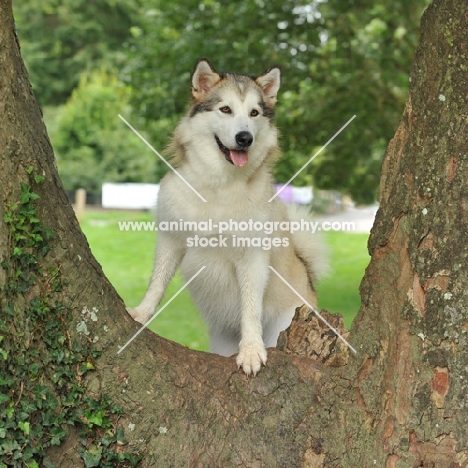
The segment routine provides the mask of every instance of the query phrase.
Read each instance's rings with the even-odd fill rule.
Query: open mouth
[[[248,162],[248,153],[244,150],[238,150],[230,149],[223,145],[217,136],[215,136],[215,139],[221,152],[223,153],[226,160],[232,164],[237,167],[244,167]]]

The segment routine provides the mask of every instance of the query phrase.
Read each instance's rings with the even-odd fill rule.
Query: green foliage
[[[368,0],[306,3],[297,1],[259,0],[243,2],[184,0],[175,3],[155,0],[143,0],[144,13],[139,27],[133,29],[133,45],[129,49],[129,62],[121,77],[132,86],[135,111],[149,121],[182,114],[189,96],[189,78],[196,59],[202,56],[208,57],[219,71],[231,71],[250,74],[259,74],[272,64],[279,63],[283,70],[283,85],[280,94],[277,121],[282,134],[281,142],[285,155],[278,165],[276,176],[278,181],[285,182],[355,113],[357,118],[320,158],[296,179],[297,184],[314,182],[319,188],[334,189],[350,193],[357,202],[369,202],[375,199],[381,162],[386,145],[395,132],[408,92],[407,80],[413,53],[419,37],[419,17],[429,0],[419,0],[409,3],[405,0],[374,2]]]
[[[119,118],[119,113],[130,120],[128,106],[129,90],[121,85],[116,78],[104,72],[95,72],[88,77],[83,75],[80,83],[65,106],[61,108],[56,118],[56,125],[50,136],[57,156],[59,172],[66,189],[73,190],[80,188],[99,192],[103,182],[141,182],[154,181],[157,176],[158,163],[157,158]]]
[[[164,2],[160,0],[99,0],[91,3],[84,1],[32,0],[15,4],[19,37],[35,91],[43,104],[62,104],[77,85],[82,91],[86,84],[79,81],[81,74],[92,77],[96,69],[107,70],[108,76],[116,76],[127,84],[125,100],[117,112],[123,113],[131,91],[132,123],[148,132],[150,143],[159,151],[165,146],[175,123],[183,113],[190,95],[190,74],[197,58],[207,56],[219,71],[259,74],[273,64],[281,64],[283,71],[283,83],[280,93],[277,118],[284,155],[277,167],[275,175],[278,182],[286,182],[354,113],[358,117],[326,150],[295,179],[296,185],[313,184],[318,188],[338,190],[350,194],[357,203],[369,203],[375,199],[385,147],[394,134],[408,94],[408,75],[419,34],[419,18],[430,0],[372,2],[368,0],[331,2],[322,0],[315,2],[250,0],[243,2],[200,0],[182,0],[178,2]],[[67,189],[82,187],[97,191],[102,181],[158,181],[167,169],[153,155],[150,163],[149,150],[133,142],[133,135],[119,127],[97,129],[99,119],[93,124],[91,115],[72,122],[78,129],[78,140],[68,127],[59,139],[60,167]]]
[[[14,11],[18,33],[22,47],[22,54],[25,59],[34,91],[42,105],[61,105],[70,95],[73,89],[78,85],[81,74],[102,67],[111,70],[122,67],[123,62],[122,45],[130,35],[130,30],[138,16],[138,1],[130,0],[96,0],[92,2],[85,0],[30,0],[14,2]]]
[[[408,76],[415,48],[419,38],[419,20],[424,8],[429,2],[424,0],[409,3],[402,0],[395,2],[386,1],[377,3],[366,1],[357,2],[353,7],[344,2],[324,3],[321,7],[327,39],[321,47],[319,60],[314,61],[309,65],[310,76],[316,84],[314,94],[304,85],[298,98],[306,107],[316,105],[315,125],[323,134],[331,135],[350,114],[356,114],[357,118],[345,132],[332,145],[315,167],[315,179],[319,188],[339,190],[350,193],[357,202],[368,203],[374,199],[378,185],[381,162],[386,146],[396,130],[409,90]],[[300,121],[291,121],[292,126],[301,125]]]
[[[29,177],[29,183],[21,183],[19,202],[7,206],[3,220],[9,230],[9,252],[0,265],[5,270],[6,282],[0,286],[0,303],[2,318],[0,325],[0,467],[38,467],[48,447],[60,444],[66,437],[66,425],[80,426],[83,437],[81,452],[87,466],[135,466],[141,458],[138,454],[117,454],[114,449],[116,443],[125,444],[122,431],[115,427],[113,415],[123,412],[107,397],[97,400],[89,399],[82,381],[83,376],[95,367],[91,364],[100,354],[83,344],[72,341],[68,329],[71,318],[70,310],[60,301],[60,293],[67,285],[66,279],[62,278],[59,266],[44,271],[43,260],[51,248],[54,236],[39,220],[35,203],[40,197],[32,188],[44,180],[43,176],[34,174],[30,166],[26,171]],[[98,465],[87,462],[93,447],[97,447],[100,456],[94,455],[94,460],[98,460]]]
[[[34,251],[37,250],[42,256],[46,255],[49,249],[49,241],[53,234],[46,228],[42,227],[39,220],[36,216],[36,211],[33,203],[40,197],[37,193],[33,192],[28,184],[21,183],[21,190],[20,201],[14,204],[8,205],[3,221],[9,226],[10,234],[10,243],[13,244],[10,261],[3,261],[1,266],[5,269],[10,272],[9,280],[4,287],[6,293],[14,296],[18,293],[26,293],[35,282],[35,277],[39,272],[39,266]],[[39,183],[43,180],[42,176],[34,175],[35,183]],[[29,174],[31,175],[31,169],[28,169]]]

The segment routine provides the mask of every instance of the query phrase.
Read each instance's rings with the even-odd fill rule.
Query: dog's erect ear
[[[204,97],[210,90],[215,85],[219,82],[221,78],[219,74],[215,71],[207,59],[202,58],[198,60],[192,75],[191,84],[191,89],[193,98],[197,101],[201,101]]]
[[[262,89],[266,99],[267,104],[272,105],[276,103],[277,94],[280,86],[281,78],[281,72],[280,68],[275,66],[266,71],[264,74],[256,78],[256,82]]]

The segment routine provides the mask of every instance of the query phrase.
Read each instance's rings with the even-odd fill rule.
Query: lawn
[[[102,266],[105,273],[127,305],[132,306],[138,305],[144,294],[151,274],[156,238],[155,233],[150,231],[123,231],[119,229],[118,221],[153,221],[150,213],[88,211],[81,223],[82,228],[87,237],[93,253]],[[368,235],[347,233],[329,232],[323,237],[329,246],[332,270],[329,276],[318,285],[319,307],[327,309],[331,312],[339,312],[344,316],[346,325],[349,327],[360,306],[359,285],[369,260],[366,246]],[[162,336],[199,350],[208,350],[208,337],[206,327],[191,299],[188,291],[184,290],[148,327]],[[166,294],[163,304],[175,294],[184,284],[181,277],[178,273],[172,281]]]

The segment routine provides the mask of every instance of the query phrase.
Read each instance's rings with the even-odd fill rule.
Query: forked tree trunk
[[[63,303],[63,322],[69,327],[63,343],[71,354],[73,343],[103,352],[92,363],[96,369],[82,377],[89,396],[97,399],[107,393],[125,410],[113,427],[123,427],[129,443],[116,451],[138,450],[144,457],[139,466],[146,467],[387,467],[418,467],[451,468],[468,466],[468,323],[467,272],[468,241],[468,12],[465,0],[436,0],[423,15],[421,40],[411,74],[411,93],[399,128],[389,146],[383,166],[380,207],[369,243],[372,259],[361,286],[362,306],[348,338],[359,353],[337,368],[307,358],[270,350],[268,364],[257,377],[248,379],[236,369],[235,360],[189,350],[145,331],[118,356],[117,351],[138,329],[91,254],[58,177],[50,143],[19,52],[9,0],[0,0],[0,215],[2,219],[21,198],[20,181],[39,194],[37,218],[55,233],[49,253],[38,256],[41,268],[33,285],[16,297],[3,286],[11,279],[11,269],[0,268],[2,317],[5,340],[28,351],[28,340],[36,339],[44,330],[28,330],[27,303],[37,297]],[[62,445],[48,449],[46,460],[64,468],[85,466],[78,449],[93,450],[92,441],[79,442],[78,431],[67,426],[68,435]],[[14,264],[14,241],[9,223],[0,222],[0,256],[3,263]],[[29,383],[17,380],[17,390],[10,395],[18,407]],[[29,167],[45,178],[42,183],[26,172]],[[59,271],[63,288],[50,288]],[[13,303],[16,316],[5,306]],[[0,460],[8,460],[8,453],[0,453]],[[45,368],[38,375],[47,381]],[[49,379],[47,386],[58,392]]]

